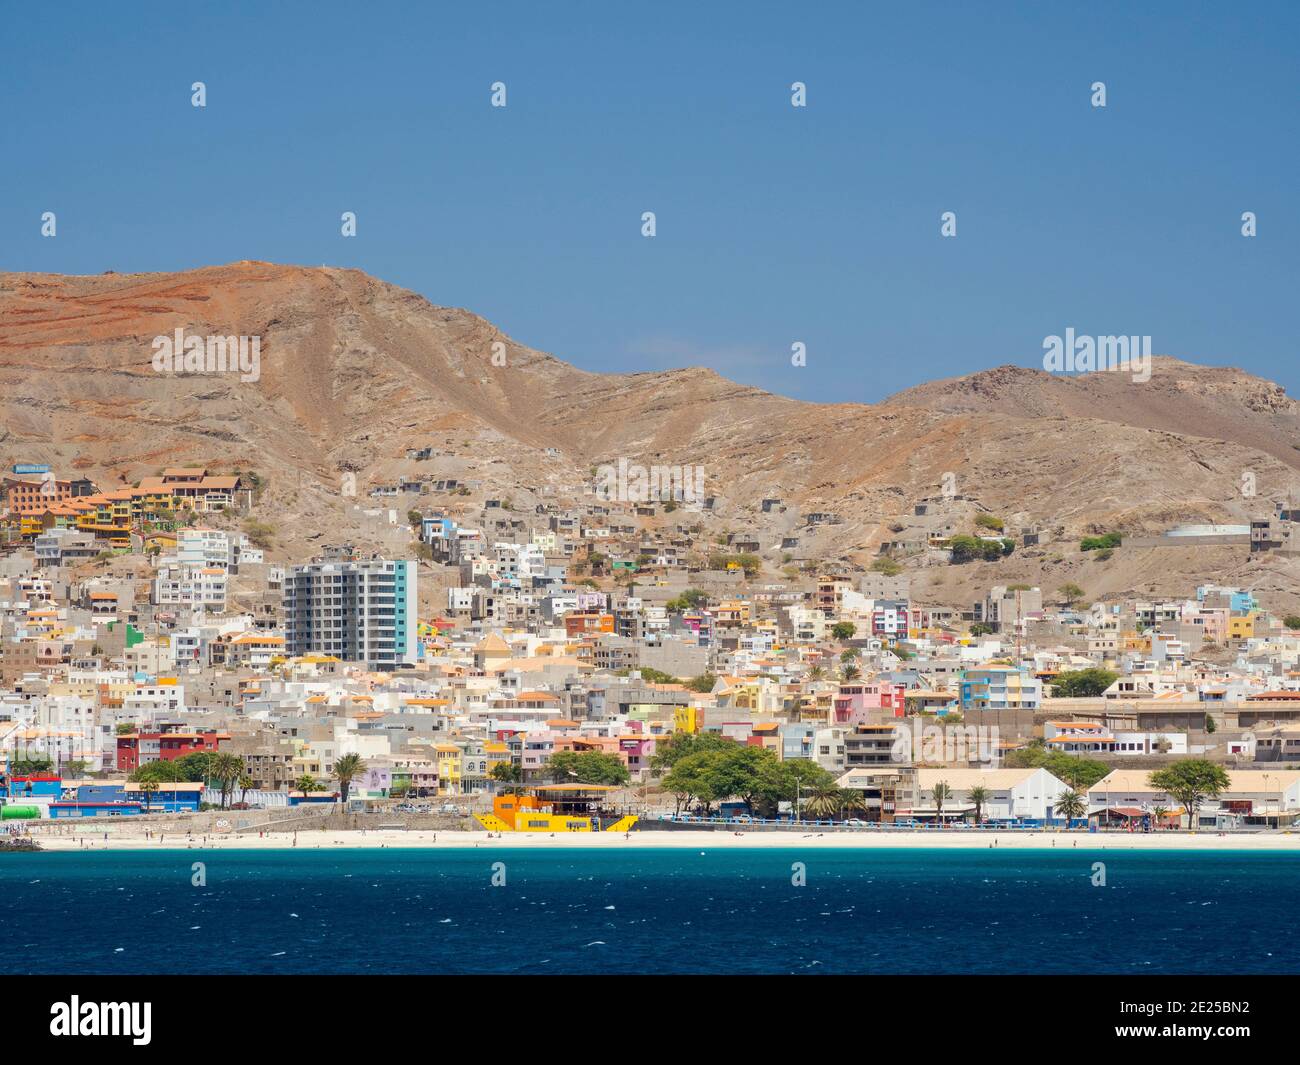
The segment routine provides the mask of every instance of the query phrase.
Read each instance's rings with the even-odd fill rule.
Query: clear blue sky
[[[1300,5],[1293,3],[648,3],[580,2],[183,4],[7,3],[0,7],[0,268],[78,273],[174,270],[247,258],[353,267],[487,317],[521,342],[594,370],[629,371],[702,363],[738,380],[804,399],[871,401],[913,384],[1008,362],[1041,366],[1043,337],[1064,332],[1151,335],[1155,352],[1247,368],[1300,391],[1296,306],[1300,306]],[[958,237],[939,237],[940,212],[957,212]],[[507,83],[508,107],[489,107],[490,84]],[[358,213],[358,237],[340,237],[340,214]],[[808,84],[808,107],[790,107],[791,82]],[[57,212],[58,237],[40,237],[40,214]],[[1239,217],[1256,211],[1260,236],[1242,238]],[[658,236],[641,237],[641,212],[657,212]],[[808,366],[790,367],[792,342],[808,344]],[[190,84],[205,81],[208,107],[192,108]],[[1091,83],[1106,82],[1107,108],[1090,106]]]

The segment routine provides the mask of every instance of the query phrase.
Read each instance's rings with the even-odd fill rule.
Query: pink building
[[[833,704],[836,724],[854,725],[871,723],[872,717],[879,717],[881,711],[886,716],[901,718],[905,712],[905,687],[887,682],[870,681],[841,684]]]

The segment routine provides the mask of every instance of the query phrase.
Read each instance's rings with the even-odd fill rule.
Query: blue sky
[[[1300,304],[1300,6],[1292,3],[578,3],[537,3],[21,4],[8,0],[0,43],[0,269],[81,273],[174,270],[244,259],[351,266],[489,318],[518,340],[592,370],[630,371],[705,364],[734,379],[804,399],[873,401],[914,384],[1009,362],[1041,366],[1043,337],[1060,333],[1150,335],[1155,352],[1249,369],[1300,391],[1294,309]],[[957,237],[940,238],[941,212],[957,213]],[[808,107],[790,106],[791,82],[807,83]],[[357,212],[358,236],[340,236],[341,212]],[[1240,236],[1242,211],[1257,213],[1259,236]],[[492,82],[506,82],[508,107],[490,107]],[[57,212],[58,236],[40,236],[40,215]],[[191,107],[191,83],[207,83],[207,108]],[[1091,83],[1107,84],[1107,108],[1090,106]],[[793,342],[807,344],[808,366],[789,365]],[[656,212],[657,236],[641,236],[641,212]]]

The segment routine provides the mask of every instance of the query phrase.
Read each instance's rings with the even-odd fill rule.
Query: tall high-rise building
[[[344,661],[362,663],[373,670],[390,670],[415,661],[417,653],[417,562],[378,560],[321,562],[292,567],[284,579],[283,606],[287,653],[292,656],[314,653],[333,655]]]

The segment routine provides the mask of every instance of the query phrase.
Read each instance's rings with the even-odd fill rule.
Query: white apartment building
[[[370,669],[391,670],[416,660],[419,648],[416,609],[418,601],[417,564],[413,561],[372,560],[344,562],[320,562],[294,567],[286,574],[283,601],[286,653],[292,657],[313,653],[333,655],[346,662],[362,662]]]
[[[226,607],[228,578],[225,568],[195,564],[178,564],[160,567],[152,583],[151,600],[155,605],[175,605],[210,609],[216,612],[224,612]]]
[[[974,805],[970,799],[971,790],[977,786],[984,787],[989,797],[982,805],[981,814],[982,820],[1058,819],[1053,807],[1069,786],[1042,768],[967,769],[963,768],[919,768],[917,772],[917,795],[914,814],[936,816],[936,802],[933,795],[935,786],[941,782],[947,785],[949,794],[943,803],[944,814],[973,811]]]

